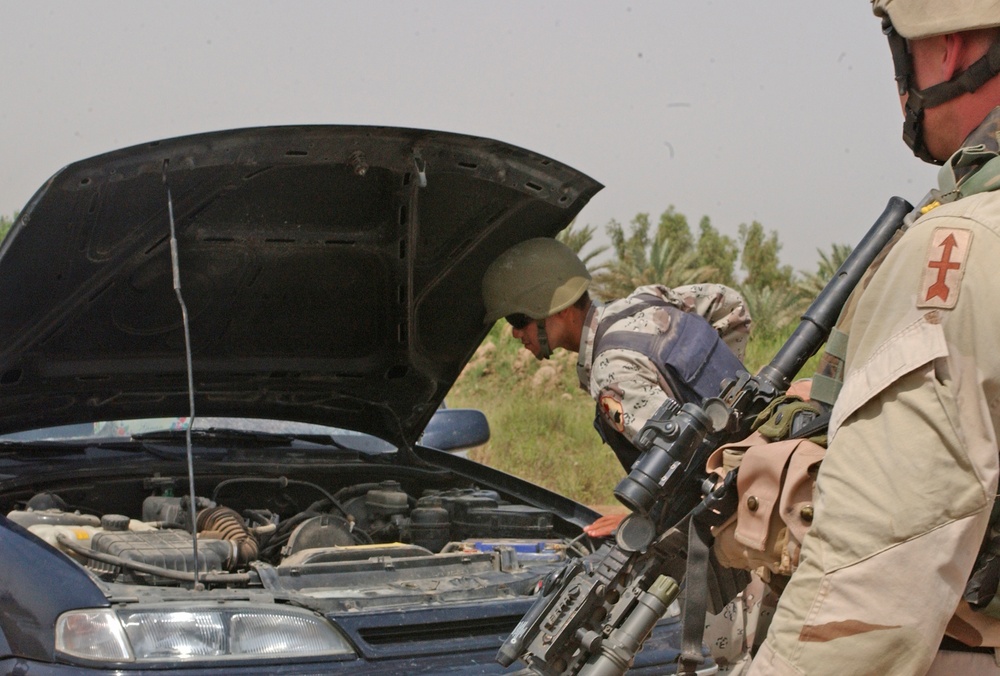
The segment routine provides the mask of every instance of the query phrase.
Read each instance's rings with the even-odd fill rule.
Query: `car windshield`
[[[252,434],[257,436],[294,437],[328,437],[334,442],[367,452],[394,452],[397,448],[389,442],[370,435],[346,429],[301,422],[264,419],[199,417],[194,419],[193,432]],[[131,439],[174,434],[183,435],[190,426],[190,418],[176,417],[105,421],[49,427],[14,433],[0,436],[0,441],[15,442],[59,441]]]

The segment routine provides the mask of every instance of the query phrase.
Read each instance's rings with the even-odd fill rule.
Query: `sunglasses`
[[[515,329],[522,330],[535,320],[522,313],[513,313],[505,317],[506,321]]]

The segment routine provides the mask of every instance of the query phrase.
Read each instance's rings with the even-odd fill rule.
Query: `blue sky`
[[[914,159],[900,139],[901,119],[886,42],[865,0],[816,3],[785,0],[675,2],[595,0],[496,3],[436,0],[416,2],[258,1],[81,2],[0,0],[0,77],[6,97],[0,112],[0,215],[19,210],[46,178],[69,162],[123,146],[200,131],[272,124],[325,123],[372,124],[440,129],[495,138],[544,153],[589,174],[607,186],[583,211],[578,221],[603,229],[610,218],[627,221],[642,210],[657,215],[672,204],[696,226],[705,214],[721,232],[735,236],[739,223],[757,220],[780,235],[783,262],[812,271],[820,248],[857,241],[893,194],[917,201],[932,184],[936,169]]]

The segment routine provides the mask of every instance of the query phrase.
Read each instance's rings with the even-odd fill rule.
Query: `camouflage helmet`
[[[519,313],[536,320],[548,317],[574,304],[588,289],[591,277],[585,265],[569,247],[559,241],[548,238],[535,238],[517,244],[500,255],[488,268],[483,278],[482,294],[486,312],[484,323],[491,324],[502,317]]]
[[[896,31],[905,39],[919,39],[939,35],[1000,26],[1000,0],[872,0],[873,12],[880,17],[888,17]]]

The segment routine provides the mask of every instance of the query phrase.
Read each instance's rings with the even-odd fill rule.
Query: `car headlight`
[[[354,655],[355,651],[345,637],[323,618],[301,609],[241,606],[230,608],[207,607],[182,610],[158,607],[74,610],[61,615],[57,621],[55,634],[56,650],[65,655],[91,661],[114,662],[232,659],[253,657],[264,658]]]

